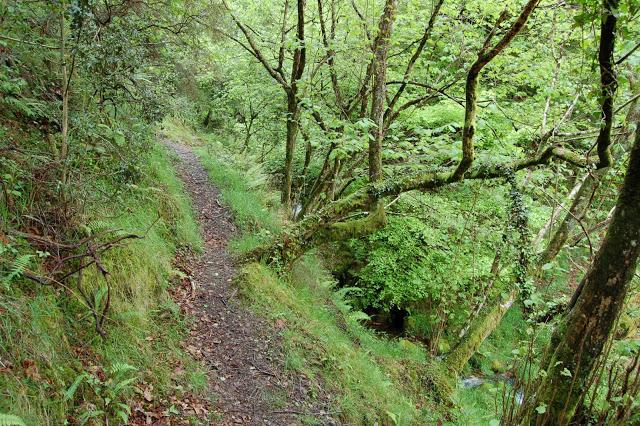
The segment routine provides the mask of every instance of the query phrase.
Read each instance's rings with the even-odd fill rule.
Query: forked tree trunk
[[[634,275],[640,248],[640,127],[636,131],[635,143],[631,153],[627,172],[607,234],[590,268],[581,282],[572,302],[573,307],[554,332],[541,366],[547,373],[538,385],[527,412],[523,423],[558,425],[569,424],[581,397],[587,389],[597,360],[601,355],[624,305],[630,282]],[[538,415],[535,409],[541,406],[545,407],[545,412]]]
[[[397,0],[387,0],[379,24],[378,36],[374,46],[373,77],[373,85],[371,111],[370,119],[375,123],[375,127],[371,130],[368,149],[369,179],[371,183],[379,182],[383,177],[381,151],[385,133],[384,124],[384,116],[386,96],[386,76],[387,60],[391,35],[397,7]],[[377,221],[383,224],[386,222],[383,201],[377,195],[370,195],[369,215],[378,217]]]

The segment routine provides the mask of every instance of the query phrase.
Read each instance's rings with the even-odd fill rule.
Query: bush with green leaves
[[[487,284],[489,271],[504,228],[504,204],[509,202],[504,199],[503,190],[498,186],[483,186],[472,182],[455,191],[430,194],[429,204],[425,204],[425,198],[418,194],[409,194],[398,201],[388,218],[387,226],[366,238],[349,241],[348,247],[354,263],[349,274],[360,291],[352,294],[360,308],[370,307],[385,311],[394,307],[407,310],[411,316],[407,322],[409,328],[423,337],[446,321],[451,332],[463,324],[473,307],[484,295],[483,290]],[[497,283],[493,291],[500,291],[501,283]]]

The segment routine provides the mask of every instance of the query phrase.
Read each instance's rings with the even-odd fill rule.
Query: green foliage
[[[27,97],[22,93],[26,91],[28,85],[27,81],[22,78],[10,76],[16,73],[4,65],[0,67],[0,96],[0,105],[5,109],[5,113],[9,114],[15,118],[22,116],[27,117],[32,119],[42,115],[43,104],[36,99]]]
[[[450,333],[463,325],[477,302],[485,297],[484,288],[490,279],[487,275],[500,242],[500,235],[505,226],[502,216],[507,202],[496,188],[467,184],[456,193],[431,194],[428,201],[420,195],[407,194],[398,201],[389,215],[387,226],[365,238],[348,242],[352,268],[348,273],[359,290],[352,297],[360,308],[373,307],[387,312],[392,306],[408,310],[409,316],[405,323],[410,333],[427,340],[439,335],[443,328]],[[498,280],[491,290],[492,294],[500,292],[504,283]]]
[[[361,247],[355,254],[357,261],[367,261],[366,265],[356,274],[363,289],[361,299],[364,306],[386,307],[397,306],[406,306],[411,303],[427,299],[439,298],[444,282],[433,282],[432,277],[440,275],[449,277],[453,275],[439,274],[433,268],[440,268],[440,272],[452,267],[451,262],[452,258],[445,252],[436,249],[443,246],[442,235],[434,235],[424,223],[415,218],[400,218],[390,217],[388,226],[371,236],[367,241],[372,245]],[[447,282],[450,286],[455,287],[455,283]]]
[[[101,403],[99,408],[91,408],[81,412],[78,418],[81,424],[86,424],[92,419],[97,418],[104,419],[104,423],[108,423],[110,419],[127,424],[131,411],[130,407],[126,403],[127,399],[132,393],[138,377],[130,377],[132,373],[137,371],[136,367],[123,363],[115,363],[104,372],[104,378],[96,374],[83,373],[78,376],[64,394],[64,399],[67,401],[71,400],[82,383],[86,384],[93,394]]]
[[[13,281],[21,277],[24,273],[31,262],[34,255],[30,254],[21,254],[10,244],[5,244],[0,241],[0,282],[5,288],[6,291]]]
[[[2,413],[0,411],[0,426],[26,426],[26,423],[19,417],[14,415]]]

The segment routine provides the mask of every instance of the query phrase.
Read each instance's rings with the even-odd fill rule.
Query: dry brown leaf
[[[37,381],[41,380],[41,376],[39,374],[38,368],[34,361],[30,359],[27,359],[22,361],[22,365],[24,369],[24,372],[27,377]]]
[[[143,395],[144,399],[148,402],[152,402],[154,398],[153,397],[152,390],[153,392],[153,387],[154,386],[150,385],[144,388]]]

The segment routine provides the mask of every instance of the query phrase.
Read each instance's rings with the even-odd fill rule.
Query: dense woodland
[[[203,252],[203,240],[191,199],[174,168],[177,160],[163,142],[192,146],[240,230],[228,247],[240,272],[235,284],[245,306],[280,332],[287,377],[304,377],[330,395],[332,414],[296,413],[299,424],[640,425],[640,288],[636,265],[640,251],[640,2],[636,0],[376,0],[53,0],[0,1],[0,425],[88,424],[231,424],[216,401],[215,373],[183,344],[195,321],[176,296],[191,276],[179,261]]]

